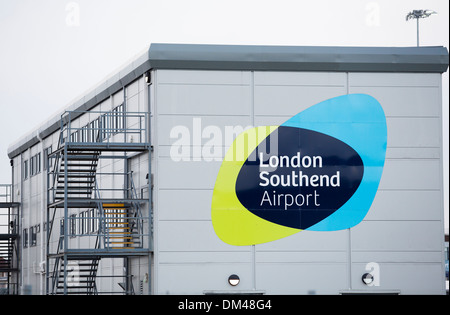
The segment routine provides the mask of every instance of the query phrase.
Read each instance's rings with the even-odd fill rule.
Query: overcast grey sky
[[[416,21],[405,22],[406,13],[414,9],[429,9],[437,11],[438,15],[420,21],[421,46],[449,46],[449,0],[284,0],[273,1],[263,0],[79,0],[75,1],[55,0],[0,0],[0,183],[9,183],[11,179],[7,147],[43,122],[152,43],[181,43],[340,46],[416,46]],[[445,207],[448,214],[448,170],[449,115],[448,72],[443,75],[444,143],[446,195]],[[445,223],[448,229],[448,215]]]

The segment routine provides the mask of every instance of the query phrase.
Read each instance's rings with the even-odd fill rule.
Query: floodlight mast
[[[411,19],[416,19],[417,23],[417,47],[419,47],[419,19],[422,18],[426,18],[433,14],[437,14],[437,12],[430,10],[413,10],[413,11],[408,13],[406,17],[406,21],[410,20]]]

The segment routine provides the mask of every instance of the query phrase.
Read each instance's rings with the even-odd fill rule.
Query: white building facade
[[[39,294],[345,294],[352,293],[445,294],[442,123],[442,74],[448,68],[448,51],[442,47],[398,48],[229,46],[152,44],[148,51],[39,128],[10,146],[8,152],[12,165],[12,199],[21,205],[17,208],[20,237],[20,287],[22,293]],[[321,204],[333,203],[333,177],[321,172],[323,181],[316,186],[315,173],[308,173],[309,185],[296,184],[298,195],[280,189],[287,185],[268,181],[270,195],[256,200],[266,213],[249,204],[265,181],[251,182],[251,174],[244,179],[241,196],[239,175],[231,185],[230,196],[219,183],[231,181],[234,166],[244,168],[250,162],[226,165],[227,157],[239,138],[265,125],[282,132],[293,131],[293,124],[285,124],[300,113],[299,130],[312,130],[319,125],[332,134],[356,134],[362,149],[366,138],[368,150],[359,149],[344,137],[332,136],[362,158],[356,162],[332,162],[346,159],[319,135],[315,134],[325,144],[307,150],[307,143],[300,143],[304,173],[309,166],[306,152],[317,161],[316,169],[332,168],[339,194],[348,193],[348,197],[333,208],[318,209]],[[371,126],[382,122],[364,118],[361,122],[353,115],[366,100],[377,104],[383,117],[383,138],[370,133]],[[380,147],[381,164],[371,165],[370,144],[372,140]],[[307,115],[319,106],[328,118],[325,122]],[[245,210],[227,204],[236,195]],[[239,278],[238,285],[230,285],[228,279],[232,274]],[[360,208],[351,208],[351,202],[358,194]],[[342,114],[345,106],[350,103],[348,122]],[[300,221],[292,223],[284,216],[288,213]],[[246,226],[234,215],[241,210]],[[380,178],[366,178],[373,170]],[[263,143],[258,132],[256,145]],[[264,163],[261,155],[259,177]],[[282,161],[282,153],[272,155]],[[354,172],[362,172],[356,181]],[[346,130],[334,133],[335,127]],[[318,210],[324,217],[315,217]]]

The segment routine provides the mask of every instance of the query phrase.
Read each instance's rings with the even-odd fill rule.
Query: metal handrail
[[[122,133],[125,135],[125,140],[120,142],[144,143],[148,143],[148,136],[146,131],[149,121],[149,113],[145,112],[103,111],[66,111],[61,116],[61,126],[62,142],[77,143],[97,143],[106,141],[110,144],[112,136]],[[84,114],[88,116],[88,123],[80,127],[74,127],[72,123],[74,119]],[[127,141],[127,135],[138,135],[138,139]],[[136,120],[132,122],[138,127],[127,126],[131,123],[126,120]],[[90,120],[91,115],[96,117]]]
[[[5,202],[7,203],[12,201],[12,185],[10,184],[0,184],[0,202]]]

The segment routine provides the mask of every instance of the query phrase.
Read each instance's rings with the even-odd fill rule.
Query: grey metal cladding
[[[441,47],[327,47],[323,46],[309,47],[283,46],[248,46],[226,45],[188,45],[166,44],[152,44],[149,51],[149,57],[152,69],[200,69],[223,70],[286,71],[321,71],[368,72],[446,72],[449,60],[447,48]]]
[[[68,110],[88,110],[115,93],[141,76],[150,69],[182,69],[215,70],[270,71],[318,71],[341,72],[407,72],[442,73],[447,71],[449,60],[448,50],[444,47],[337,47],[315,46],[310,47],[290,46],[211,45],[191,44],[160,44],[156,43],[115,74],[107,79],[94,90],[87,93],[77,101],[68,106]],[[60,128],[59,122],[62,111],[39,128],[8,147],[8,157],[12,158],[39,142],[39,138],[45,138]]]

